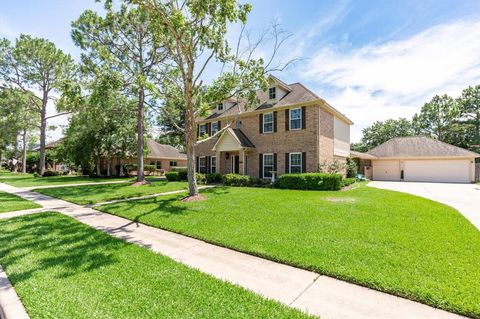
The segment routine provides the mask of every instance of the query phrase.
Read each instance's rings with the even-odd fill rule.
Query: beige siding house
[[[271,75],[268,92],[257,91],[258,105],[248,108],[244,103],[233,100],[223,101],[209,116],[197,120],[197,125],[199,140],[196,145],[195,149],[197,172],[235,173],[249,175],[254,178],[272,178],[272,172],[278,175],[299,172],[318,172],[320,163],[338,160],[344,162],[350,153],[350,127],[353,123],[348,118],[300,83],[286,84]]]
[[[387,181],[441,182],[466,183],[475,182],[475,158],[480,157],[480,154],[436,140],[430,138],[418,136],[419,137],[406,137],[394,138],[368,151],[367,154],[352,152],[352,156],[363,158],[371,163],[371,167],[366,166],[367,176],[374,180]]]

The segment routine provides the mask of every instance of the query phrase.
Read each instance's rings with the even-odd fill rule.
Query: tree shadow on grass
[[[57,278],[69,277],[82,272],[91,271],[116,263],[113,253],[124,246],[123,243],[105,234],[101,233],[70,218],[57,213],[45,213],[9,219],[0,222],[0,263],[6,270],[13,284],[27,280],[36,274],[52,271]],[[28,259],[30,263],[26,265],[24,259]],[[9,268],[15,269],[10,273]]]

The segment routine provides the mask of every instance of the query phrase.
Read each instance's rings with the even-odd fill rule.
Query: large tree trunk
[[[100,177],[101,172],[100,169],[100,156],[97,156],[96,165],[96,173],[97,177]]]
[[[26,164],[27,154],[27,131],[25,128],[23,131],[22,141],[23,145],[22,162],[22,173],[26,173],[26,168],[27,162]]]
[[[195,168],[196,164],[195,157],[194,147],[196,140],[195,114],[194,112],[192,98],[192,79],[188,78],[185,82],[186,111],[185,114],[185,134],[186,142],[187,164],[188,185],[189,189],[189,195],[192,196],[198,195],[198,188],[196,179]]]
[[[124,176],[123,161],[120,157],[119,162],[119,176],[122,177]]]
[[[144,169],[144,158],[143,154],[144,144],[144,100],[145,98],[143,89],[140,89],[139,92],[137,110],[137,179],[136,181],[141,183],[145,182]]]
[[[110,158],[108,157],[106,158],[107,170],[107,177],[110,177],[111,175]]]
[[[47,125],[46,120],[46,110],[48,98],[48,96],[46,92],[44,92],[42,102],[42,106],[40,114],[40,137],[39,166],[38,170],[40,177],[41,175],[42,177],[45,172],[45,155],[46,133],[46,129]]]

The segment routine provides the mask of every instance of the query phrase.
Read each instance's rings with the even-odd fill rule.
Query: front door
[[[231,169],[232,173],[239,174],[239,156],[232,156],[231,159]]]

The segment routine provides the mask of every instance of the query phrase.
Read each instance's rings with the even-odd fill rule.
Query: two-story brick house
[[[253,178],[271,178],[274,171],[278,176],[285,173],[318,172],[321,163],[337,160],[344,162],[350,153],[350,127],[353,123],[345,116],[300,83],[286,84],[271,75],[268,92],[258,91],[257,96],[260,101],[258,105],[247,109],[244,103],[233,100],[223,101],[209,116],[197,120],[197,134],[199,138],[195,148],[197,172],[209,173],[216,172],[223,174],[234,173],[249,175]]]

